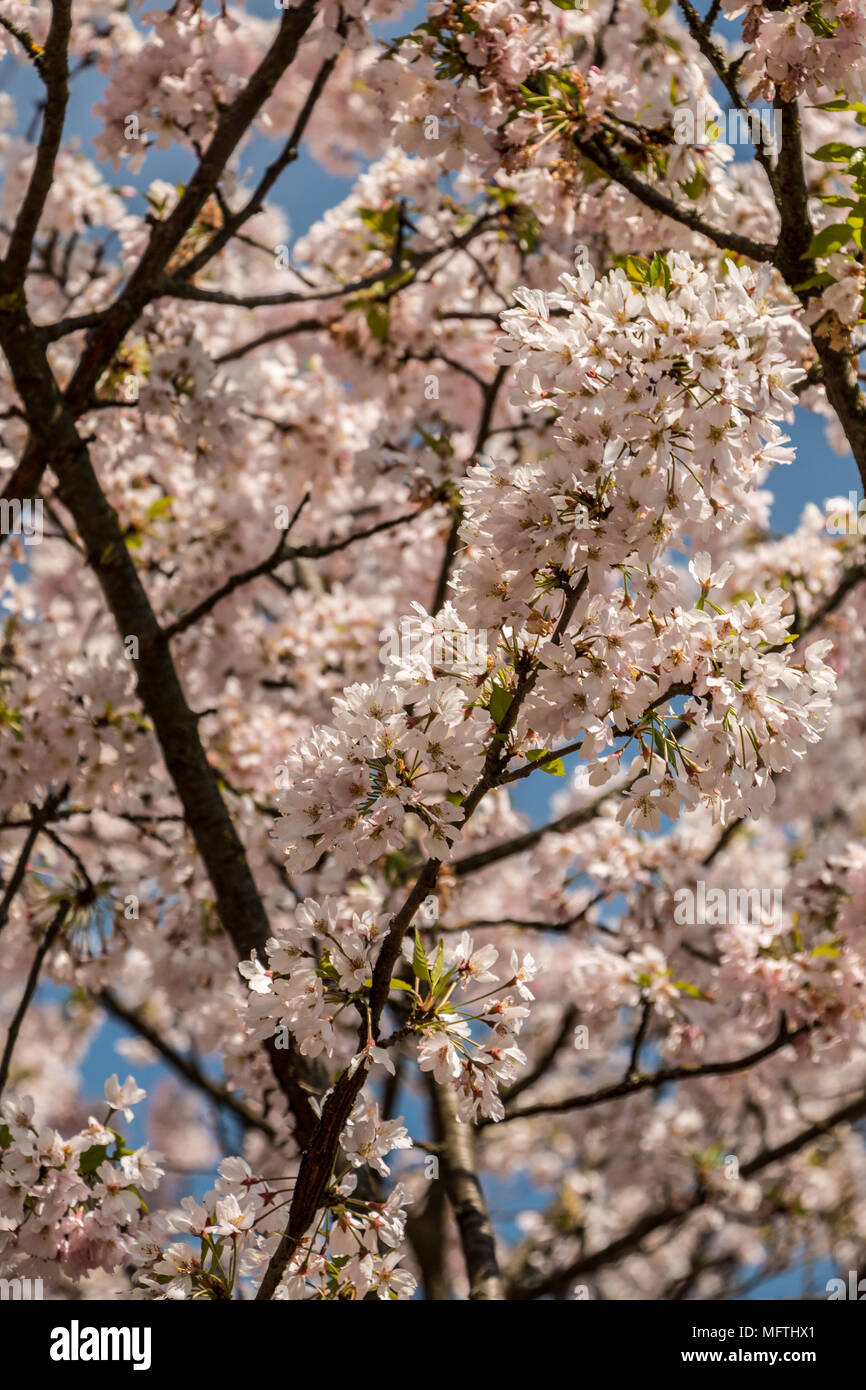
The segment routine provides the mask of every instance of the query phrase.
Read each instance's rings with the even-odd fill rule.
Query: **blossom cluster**
[[[342,1141],[350,1166],[329,1188],[327,1201],[273,1296],[278,1300],[363,1299],[373,1290],[380,1299],[410,1298],[416,1289],[414,1277],[400,1266],[408,1194],[398,1182],[383,1201],[359,1196],[356,1168],[368,1162],[379,1173],[389,1173],[382,1155],[411,1145],[399,1120],[382,1125],[376,1108],[360,1100],[350,1116]],[[222,1159],[214,1188],[198,1200],[188,1196],[181,1201],[179,1210],[166,1217],[167,1236],[138,1250],[135,1297],[168,1301],[232,1298],[237,1288],[257,1284],[280,1238],[280,1217],[291,1190],[291,1180],[259,1177],[242,1157]]]
[[[282,813],[274,837],[283,845],[294,870],[311,868],[325,853],[332,852],[341,864],[365,865],[400,847],[406,838],[413,839],[426,851],[446,858],[461,822],[460,801],[476,782],[484,766],[489,720],[481,708],[471,706],[478,687],[473,675],[487,675],[487,653],[474,651],[465,643],[464,674],[441,675],[425,661],[423,647],[388,657],[394,671],[374,682],[352,685],[334,703],[335,724],[316,729],[309,739],[299,741],[285,761],[285,789],[281,786],[275,799]],[[465,624],[444,619],[451,632],[466,631]],[[422,628],[426,618],[402,621]]]
[[[460,1116],[468,1121],[480,1113],[499,1120],[504,1112],[498,1088],[514,1080],[526,1059],[516,1042],[533,995],[529,985],[537,970],[533,957],[512,951],[508,966],[492,971],[500,952],[491,944],[476,949],[468,932],[449,944],[441,939],[434,953],[428,953],[417,934],[403,941],[403,958],[409,969],[389,982],[401,1025],[393,1041],[405,1036],[416,1038],[419,1068],[457,1091]],[[282,925],[279,935],[268,942],[267,967],[254,956],[238,965],[250,991],[243,1017],[251,1036],[266,1039],[286,1029],[304,1055],[353,1057],[352,1065],[376,1063],[394,1072],[387,1039],[376,1044],[371,1035],[360,1053],[355,1054],[355,1043],[340,1031],[340,1022],[354,1028],[364,1016],[365,996],[389,922],[388,916],[346,911],[338,901],[307,899],[296,908],[294,925]],[[348,1150],[378,1168],[380,1155],[368,1144],[390,1140],[391,1122],[375,1130],[364,1144],[353,1141]],[[467,992],[482,984],[493,988],[467,998]],[[478,1037],[480,1028],[488,1030],[482,1042]]]
[[[748,47],[743,64],[743,76],[751,85],[751,100],[771,100],[776,91],[785,103],[804,95],[814,99],[827,91],[845,90],[851,100],[861,100],[866,94],[866,7],[858,0],[825,0],[819,5],[804,3],[777,11],[759,4],[747,5],[740,0],[728,0],[723,6],[726,16],[732,19],[746,12],[741,34]]]
[[[0,1259],[12,1271],[47,1267],[74,1279],[98,1268],[109,1272],[122,1263],[132,1263],[151,1238],[152,1226],[142,1194],[156,1189],[164,1175],[159,1155],[146,1145],[128,1150],[121,1135],[108,1123],[116,1111],[131,1121],[134,1107],[146,1094],[129,1076],[121,1086],[115,1074],[104,1084],[108,1111],[104,1122],[92,1117],[87,1125],[66,1139],[50,1126],[35,1124],[35,1104],[30,1096],[11,1096],[0,1104]]]
[[[526,727],[571,740],[582,732],[581,756],[597,760],[623,733],[638,740],[648,775],[633,788],[640,816],[657,829],[659,815],[704,799],[722,817],[761,809],[773,795],[768,771],[789,765],[824,728],[834,676],[821,660],[828,648],[815,642],[796,664],[785,651],[791,622],[782,590],[724,607],[707,596],[731,574],[729,566],[713,575],[708,552],[690,565],[699,587],[691,605],[680,603],[681,591],[667,551],[687,544],[719,546],[747,516],[748,497],[772,466],[790,459],[778,421],[793,401],[789,387],[797,373],[786,365],[766,302],[767,277],[730,266],[723,280],[716,282],[685,253],[673,253],[635,284],[619,269],[597,283],[591,266],[563,279],[563,290],[551,296],[525,291],[520,308],[504,314],[503,360],[515,363],[517,383],[534,409],[556,411],[556,454],[519,470],[477,468],[466,486],[468,560],[457,573],[457,608],[492,626],[522,616],[526,635],[551,633],[560,611],[558,589],[579,593],[567,634],[540,646],[541,675],[520,716]],[[681,711],[653,712],[680,693],[690,697]],[[610,775],[609,760],[622,758],[621,747],[590,775],[600,782]],[[669,727],[680,716],[689,729],[687,748]]]

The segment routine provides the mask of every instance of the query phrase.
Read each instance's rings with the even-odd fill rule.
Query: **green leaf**
[[[411,993],[415,992],[412,986],[407,982],[392,976],[390,983],[390,988],[397,989]],[[364,982],[366,988],[372,987],[372,978]]]
[[[823,15],[820,0],[811,5],[804,16],[805,22],[816,36],[823,37],[831,37],[835,35],[839,26],[839,19],[829,19]]]
[[[517,237],[520,248],[525,254],[533,254],[537,249],[540,243],[540,224],[532,212],[527,208],[522,208],[517,216],[512,218],[512,227]]]
[[[702,196],[709,186],[708,182],[702,170],[696,170],[690,179],[686,181],[681,181],[679,186],[689,199],[696,200]]]
[[[417,978],[425,981],[429,983],[431,980],[430,969],[426,954],[417,927],[415,930],[415,943],[413,955],[413,970]]]
[[[444,943],[440,940],[437,951],[432,972],[432,985],[435,990],[441,978],[444,962]]]
[[[108,1155],[108,1145],[94,1145],[81,1153],[79,1161],[79,1173],[83,1175],[95,1172]]]
[[[708,1001],[709,996],[702,991],[699,987],[686,981],[674,981],[673,984],[676,989],[690,997]]]
[[[822,162],[838,162],[847,163],[855,153],[855,147],[839,141],[831,141],[821,146],[815,151],[811,153],[810,157]]]
[[[331,959],[330,950],[326,948],[322,953],[319,965],[319,973],[327,978],[338,980],[339,974]]]
[[[154,520],[170,512],[174,498],[170,495],[168,495],[158,499],[149,507],[146,515],[148,520]]]
[[[5,1149],[11,1146],[12,1140],[11,1133],[7,1125],[2,1125],[0,1128],[0,1149]]]
[[[671,275],[665,259],[661,254],[655,253],[650,264],[648,276],[649,284],[653,287],[659,284],[663,285],[665,292],[669,291],[671,284]]]
[[[842,954],[840,947],[826,943],[813,948],[809,955],[813,958],[821,957],[836,958]]]
[[[386,880],[391,887],[398,886],[405,880],[412,863],[409,855],[404,850],[396,849],[385,860],[384,872]]]
[[[488,708],[492,718],[497,725],[501,725],[507,714],[514,696],[502,686],[496,683],[493,687],[489,700]]]
[[[811,258],[828,256],[846,244],[851,239],[851,230],[846,222],[827,226],[813,236],[806,253]]]
[[[810,277],[801,283],[793,287],[796,292],[804,291],[808,289],[815,288],[823,289],[834,282],[832,276],[827,272],[822,272]]]
[[[566,775],[564,765],[561,758],[555,758],[544,764],[541,770],[555,776],[563,777]],[[534,749],[527,752],[527,757],[531,762],[536,763],[545,758],[549,758],[550,754],[546,750],[540,749]]]
[[[397,231],[399,220],[399,209],[396,203],[385,209],[377,209],[362,207],[358,209],[359,216],[364,225],[376,234],[382,236],[389,241],[393,239]]]
[[[390,313],[387,305],[376,302],[371,302],[365,307],[365,312],[368,328],[374,339],[384,342],[388,340],[390,331]]]
[[[646,283],[649,274],[650,264],[648,261],[641,257],[629,255],[626,259],[625,267],[627,276],[633,283],[642,284]]]

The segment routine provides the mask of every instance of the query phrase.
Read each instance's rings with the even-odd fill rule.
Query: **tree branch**
[[[773,262],[775,253],[774,246],[737,233],[719,228],[707,222],[695,210],[678,205],[667,195],[641,179],[607,146],[595,136],[576,140],[576,147],[590,159],[605,173],[648,207],[704,236],[720,248],[730,250],[756,261]]]
[[[192,1057],[182,1055],[169,1045],[156,1030],[134,1011],[126,1008],[118,998],[108,989],[104,989],[94,996],[98,1003],[114,1017],[130,1027],[164,1058],[174,1070],[206,1095],[220,1107],[230,1110],[242,1121],[246,1128],[255,1129],[262,1133],[273,1143],[276,1137],[274,1128],[267,1120],[257,1114],[238,1097],[206,1075]]]
[[[31,249],[38,225],[52,182],[56,158],[61,142],[69,93],[68,84],[67,50],[71,31],[71,0],[52,0],[52,19],[45,47],[38,69],[46,87],[42,130],[31,178],[12,233],[6,256],[0,267],[0,284],[3,296],[20,291],[26,275]]]
[[[210,595],[185,613],[163,630],[164,639],[170,639],[183,632],[206,616],[221,601],[242,586],[269,573],[287,561],[303,558],[314,559],[338,553],[358,541],[397,527],[415,519],[418,511],[384,521],[337,541],[328,542],[323,545],[312,544],[296,547],[287,547],[285,541],[291,527],[282,533],[280,540],[271,555],[258,564],[236,574]]]
[[[473,1126],[459,1121],[456,1091],[451,1087],[433,1082],[431,1087],[433,1104],[440,1141],[440,1149],[445,1187],[457,1224],[470,1285],[470,1301],[500,1301],[504,1299],[504,1291],[496,1254],[495,1239],[479,1178],[474,1148]]]
[[[702,1186],[683,1205],[673,1205],[644,1215],[625,1233],[599,1250],[580,1256],[568,1265],[531,1281],[521,1282],[518,1277],[507,1286],[507,1298],[520,1301],[537,1298],[548,1293],[564,1293],[580,1275],[593,1273],[636,1249],[647,1236],[669,1225],[681,1222],[710,1201],[710,1193]],[[764,1149],[754,1158],[740,1167],[740,1179],[750,1178],[776,1163],[797,1153],[842,1124],[854,1123],[866,1117],[866,1094],[839,1109],[780,1144]]]
[[[188,825],[214,888],[218,913],[240,958],[247,958],[254,948],[262,956],[271,929],[241,842],[221,796],[218,774],[208,761],[198,730],[198,720],[187,702],[164,637],[126,545],[118,521],[97,480],[86,444],[82,440],[22,306],[0,311],[0,342],[32,424],[33,437],[48,457],[52,451],[64,461],[57,464],[59,497],[73,516],[87,548],[88,557],[121,636],[137,635],[141,653],[136,665],[137,690],[154,728]],[[298,1143],[303,1147],[315,1131],[315,1117],[308,1100],[313,1086],[302,1081],[312,1070],[293,1053],[267,1048],[280,1085],[293,1108]]]
[[[784,1018],[776,1037],[770,1042],[743,1057],[704,1063],[698,1065],[661,1068],[652,1073],[636,1074],[631,1065],[627,1076],[620,1082],[584,1095],[568,1097],[558,1101],[542,1102],[517,1110],[508,1111],[499,1123],[546,1114],[559,1114],[581,1110],[633,1095],[648,1090],[655,1091],[666,1085],[713,1076],[733,1074],[750,1069],[810,1032],[817,1024],[805,1024],[790,1032]],[[478,1122],[478,1127],[482,1128],[493,1122],[485,1117]]]
[[[0,932],[6,924],[12,903],[20,887],[27,869],[28,861],[39,835],[48,822],[53,818],[57,809],[68,793],[70,785],[66,784],[59,792],[49,795],[41,807],[34,807],[30,821],[27,835],[0,905]]]
[[[0,1096],[6,1086],[15,1045],[25,1016],[37,987],[40,971],[46,956],[60,934],[69,913],[70,907],[68,901],[63,901],[58,908],[41,941],[31,966],[21,1000],[9,1027],[6,1043],[0,1065]]]

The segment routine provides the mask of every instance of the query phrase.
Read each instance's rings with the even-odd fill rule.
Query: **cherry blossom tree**
[[[56,1297],[131,1299],[737,1298],[770,1276],[822,1259],[859,1270],[866,1259],[866,674],[864,529],[855,499],[825,498],[819,466],[790,447],[795,406],[822,417],[829,449],[851,454],[866,489],[866,402],[863,395],[866,37],[865,0],[695,7],[687,0],[436,0],[413,12],[396,0],[280,0],[272,13],[186,0],[159,9],[106,0],[0,0],[0,50],[27,74],[37,101],[32,126],[0,95],[0,430],[3,638],[0,660],[0,1013],[0,1271],[43,1281]],[[94,1102],[80,1069],[110,1020],[131,1067],[164,1063],[140,1146],[126,1140],[145,1088],[114,1073]],[[301,148],[347,183],[348,195],[299,238],[290,222]],[[810,469],[815,497],[790,535],[770,529],[771,469]],[[82,146],[69,131],[69,92],[93,69],[102,74],[98,138]],[[526,781],[553,789],[547,821],[533,825],[519,799]]]

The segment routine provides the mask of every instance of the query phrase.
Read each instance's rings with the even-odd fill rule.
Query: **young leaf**
[[[700,198],[709,186],[708,181],[701,170],[696,170],[689,180],[681,181],[679,185],[687,197],[693,200]]]
[[[649,273],[650,263],[643,258],[629,255],[626,259],[626,272],[628,277],[633,283],[640,284],[646,283]]]
[[[563,761],[559,758],[551,759],[549,754],[546,750],[540,749],[535,749],[527,751],[527,758],[534,763],[546,758],[551,760],[544,763],[541,770],[553,775],[563,777],[566,775]]]
[[[813,236],[806,253],[811,258],[828,256],[845,245],[851,236],[851,229],[846,222],[827,226]]]
[[[489,702],[488,708],[492,718],[497,725],[501,725],[507,714],[513,699],[512,694],[499,684],[493,686]]]
[[[855,147],[846,144],[838,141],[831,141],[821,146],[815,151],[811,153],[811,158],[824,162],[847,162],[855,152]]]
[[[417,978],[429,983],[431,978],[428,960],[417,927],[415,930],[415,943],[413,955],[413,970]]]
[[[438,946],[433,968],[431,981],[434,991],[441,978],[444,962],[444,943],[440,940]]]
[[[81,1153],[79,1160],[79,1173],[85,1175],[95,1172],[102,1162],[106,1160],[108,1152],[108,1145],[94,1145]]]
[[[697,986],[687,981],[678,980],[673,982],[673,987],[690,997],[707,1001],[710,997]]]
[[[388,306],[377,302],[367,304],[365,311],[368,327],[371,334],[377,341],[388,341],[390,329],[390,317]]]

